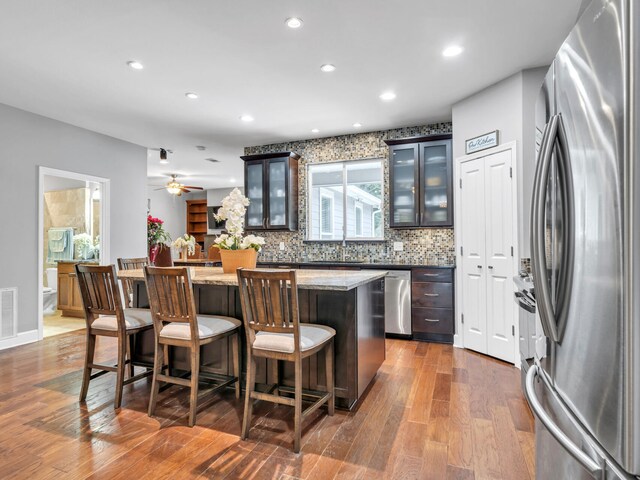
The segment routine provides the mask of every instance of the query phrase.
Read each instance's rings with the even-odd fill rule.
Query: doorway
[[[85,328],[84,312],[75,274],[75,265],[79,262],[101,264],[109,261],[109,180],[79,173],[39,167],[38,252],[39,318],[38,331],[39,339]]]
[[[517,337],[518,333],[517,306],[514,301],[514,288],[512,278],[517,275],[519,263],[518,248],[518,207],[515,144],[511,143],[455,160],[457,177],[455,226],[457,263],[457,309],[459,313],[456,332],[463,347],[513,363],[519,358]]]

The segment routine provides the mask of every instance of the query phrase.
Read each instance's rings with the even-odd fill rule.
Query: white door
[[[485,266],[486,262],[485,221],[485,168],[483,158],[462,163],[460,170],[461,185],[460,200],[460,216],[459,223],[461,231],[462,261],[462,310],[464,317],[464,347],[487,354],[486,309],[486,293]]]
[[[486,244],[486,317],[487,353],[508,362],[514,363],[515,350],[513,294],[513,218],[513,209],[518,207],[513,205],[511,172],[512,150],[506,150],[484,158],[485,174],[485,200],[486,228],[485,232]]]

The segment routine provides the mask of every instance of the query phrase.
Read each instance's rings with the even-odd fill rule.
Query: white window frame
[[[381,237],[367,237],[357,236],[349,237],[347,233],[347,223],[348,197],[347,192],[348,182],[347,173],[348,165],[354,164],[360,162],[371,162],[376,161],[380,163],[381,181],[380,213],[384,219],[384,207],[385,203],[384,184],[385,179],[384,172],[384,165],[385,159],[377,157],[354,160],[342,160],[334,162],[328,162],[307,164],[307,193],[306,197],[307,205],[307,228],[306,241],[319,242],[334,242],[338,241],[343,242],[356,241],[360,242],[365,241],[377,242],[385,240],[385,230],[383,225]],[[312,194],[313,189],[312,176],[310,172],[312,167],[330,163],[341,164],[343,171],[342,187],[343,205],[343,229],[342,238],[338,239],[311,238],[313,216],[312,215],[312,205],[313,201]],[[322,231],[322,224],[319,227],[319,237],[326,235],[333,235],[334,231],[332,223],[332,233],[327,233]],[[322,198],[323,192],[319,191],[321,195],[319,209],[320,223],[322,223]],[[334,211],[334,200],[332,197],[332,211]]]
[[[355,232],[355,237],[362,237],[363,235],[363,220],[364,210],[362,204],[359,205],[356,201],[354,208]],[[358,223],[358,210],[360,211],[359,224]],[[358,233],[358,228],[359,226],[360,233]]]
[[[333,221],[334,211],[334,198],[333,194],[329,194],[325,192],[320,192],[320,203],[319,207],[320,225],[320,235],[333,235],[334,231]],[[330,231],[326,231],[323,229],[324,225],[323,218],[323,199],[328,199],[330,202],[330,216],[331,220],[330,225]]]
[[[381,207],[379,210],[372,210],[371,215],[371,225],[372,225],[371,229],[375,234],[375,219],[378,214],[380,217],[380,224],[382,228],[383,234],[384,236],[384,230],[383,217],[382,215],[383,211]]]

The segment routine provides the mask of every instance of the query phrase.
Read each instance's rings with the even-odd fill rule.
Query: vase
[[[159,247],[157,244],[155,245],[149,245],[148,248],[148,256],[150,264],[153,265],[155,264],[155,260],[158,253]]]
[[[188,247],[182,247],[180,257],[181,260],[184,261],[188,260]]]
[[[250,249],[238,250],[232,250],[220,249],[220,253],[223,271],[225,273],[235,273],[238,268],[245,268],[252,269],[256,268],[257,260],[257,251],[251,248]]]

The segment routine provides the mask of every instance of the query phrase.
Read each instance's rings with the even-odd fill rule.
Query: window
[[[376,159],[308,165],[308,211],[307,240],[377,240],[383,238],[382,160]]]
[[[322,193],[320,199],[321,197],[321,233],[324,237],[324,235],[333,235],[333,196],[326,193]]]
[[[363,208],[362,204],[356,203],[355,208],[355,235],[358,237],[362,237],[363,233]]]

